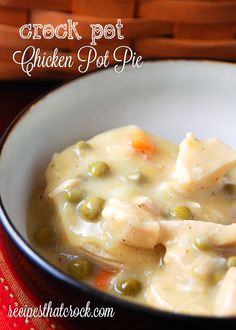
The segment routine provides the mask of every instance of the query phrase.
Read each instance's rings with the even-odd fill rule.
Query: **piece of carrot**
[[[153,153],[154,149],[154,147],[149,138],[141,129],[137,128],[136,128],[131,131],[130,136],[129,144],[130,144],[132,148],[139,152],[143,152],[144,153],[149,154]]]
[[[95,280],[96,286],[104,290],[108,289],[109,286],[112,278],[114,276],[114,272],[110,271],[106,271],[102,270],[97,276]]]

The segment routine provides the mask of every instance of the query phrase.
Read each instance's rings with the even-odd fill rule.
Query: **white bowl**
[[[30,258],[40,265],[45,267],[45,261],[41,258],[27,245],[26,226],[26,210],[29,196],[32,186],[43,180],[45,168],[54,152],[59,151],[80,139],[88,139],[96,134],[115,127],[130,124],[137,124],[143,129],[165,137],[178,143],[188,131],[193,131],[198,137],[219,137],[236,149],[236,65],[224,63],[204,61],[156,61],[144,63],[141,69],[133,69],[129,67],[121,74],[116,74],[112,68],[85,76],[67,83],[42,98],[27,109],[17,120],[2,140],[2,146],[0,169],[0,192],[2,207],[0,211],[2,222],[9,235],[20,248],[30,254]],[[57,276],[65,279],[61,273],[57,272]]]

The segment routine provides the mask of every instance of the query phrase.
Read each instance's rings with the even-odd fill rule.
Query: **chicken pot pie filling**
[[[88,141],[80,141],[61,152],[54,154],[46,172],[46,187],[35,189],[30,199],[28,213],[28,233],[33,245],[45,258],[77,280],[83,280],[100,289],[136,302],[167,311],[203,315],[236,316],[236,152],[220,140],[216,139],[200,140],[189,132],[179,146],[163,139],[144,132],[136,126],[129,126],[108,131],[96,136]]]

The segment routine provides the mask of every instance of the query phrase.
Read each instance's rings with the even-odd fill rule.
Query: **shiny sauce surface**
[[[135,126],[127,126],[105,132],[87,141],[81,141],[54,155],[46,171],[46,186],[34,188],[29,203],[27,224],[28,234],[34,248],[47,260],[76,279],[85,281],[100,289],[146,305],[174,312],[205,315],[236,315],[236,307],[230,305],[236,296],[236,174],[236,153],[218,140],[201,141],[189,133],[180,146],[145,132]],[[227,306],[221,306],[222,299],[229,302]]]

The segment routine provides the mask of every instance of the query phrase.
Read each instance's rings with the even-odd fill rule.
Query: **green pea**
[[[92,270],[91,268],[91,264],[85,259],[80,258],[76,258],[69,263],[67,269],[67,273],[72,277],[77,280],[82,280],[86,278],[90,275]]]
[[[80,215],[87,220],[95,220],[99,217],[101,213],[105,202],[102,198],[96,197],[90,197],[85,199],[79,209]]]
[[[109,167],[105,162],[101,161],[91,163],[88,167],[88,174],[91,176],[99,177],[103,177],[107,175],[110,171]]]
[[[144,179],[143,175],[142,174],[139,170],[135,170],[133,171],[128,174],[127,175],[126,177],[128,181],[135,183],[142,183]]]
[[[81,152],[83,152],[91,148],[91,146],[85,141],[79,141],[76,146],[79,150]]]
[[[130,278],[122,281],[115,284],[115,291],[122,295],[133,296],[137,295],[141,290],[142,288],[140,281],[134,278]]]
[[[55,232],[52,227],[51,227],[47,225],[41,227],[35,232],[34,239],[36,243],[43,246],[47,246],[52,244],[55,238]]]
[[[236,267],[236,256],[232,256],[228,258],[227,262],[227,266],[228,268],[232,267]]]
[[[236,185],[234,184],[226,184],[223,189],[224,189],[224,190],[228,195],[232,196],[236,196]]]
[[[65,195],[67,201],[71,203],[77,203],[81,202],[84,197],[85,194],[84,191],[78,188],[76,189],[74,189],[70,191],[67,191]]]
[[[194,217],[191,211],[188,207],[184,206],[178,206],[171,210],[171,216],[175,218],[175,219],[186,220],[193,220],[194,218]]]
[[[202,236],[197,237],[194,242],[194,246],[198,248],[199,250],[203,251],[207,251],[213,249],[213,243],[209,237],[205,235],[200,235]]]

